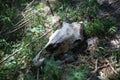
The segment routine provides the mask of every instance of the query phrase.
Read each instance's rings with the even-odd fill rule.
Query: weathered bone
[[[72,48],[72,46],[76,40],[80,40],[83,41],[83,23],[81,22],[77,23],[79,22],[74,22],[71,24],[64,22],[63,23],[62,28],[57,30],[53,33],[54,34],[50,36],[52,37],[50,37],[48,42],[45,46],[45,50],[50,53],[54,54],[55,56],[60,54],[61,53],[65,52]],[[34,64],[38,65],[37,61],[38,63],[40,60],[40,54],[38,54],[33,60],[33,62],[36,62]],[[41,64],[40,62],[39,64]]]
[[[83,40],[83,34],[80,32],[84,29],[83,28],[80,23],[75,22],[71,24],[64,22],[63,23],[63,27],[60,29],[55,31],[53,35],[49,38],[49,41],[46,45],[46,47],[51,44],[60,43],[64,41],[65,40],[69,39],[73,42],[76,40],[81,39],[79,40]],[[81,23],[82,23],[82,22],[81,21]]]
[[[73,43],[77,40],[81,40],[82,41],[83,40],[83,36],[82,31],[83,33],[83,27],[81,23],[79,23],[75,22],[71,24],[64,22],[63,21],[63,25],[61,29],[55,31],[55,33],[49,38],[49,42],[45,45],[47,46],[45,46],[47,51],[54,53],[54,55],[57,55],[64,52],[69,50],[72,46]]]

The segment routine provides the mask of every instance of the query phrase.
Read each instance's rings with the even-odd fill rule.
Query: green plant
[[[20,1],[14,0],[10,0],[12,1],[6,0],[7,1],[0,0],[0,9],[1,7],[0,16],[0,27],[1,25],[0,30],[0,38],[3,38],[9,41],[14,41],[22,38],[20,38],[21,34],[21,30],[20,30],[16,32],[13,33],[15,34],[5,34],[8,32],[16,28],[18,28],[18,24],[16,27],[15,25],[22,17],[20,13],[21,12],[21,8],[22,10],[25,6],[25,2],[27,2],[27,0],[18,0]]]
[[[97,11],[98,13],[99,6],[96,0],[86,0],[77,4],[76,7],[73,3],[72,5],[72,1],[66,0],[63,1],[57,0],[57,2],[53,7],[54,11],[57,12],[57,13],[61,18],[62,21],[75,22],[75,21],[80,22],[78,21],[84,20],[85,26],[85,33],[88,35],[92,35],[90,36],[97,35],[97,36],[100,35],[107,34],[107,32],[110,33],[110,34],[115,32],[115,28],[113,26],[115,23],[116,22],[108,18],[101,18],[99,17]]]
[[[84,22],[85,26],[85,30],[86,34],[91,35],[102,35],[104,31],[104,28],[105,30],[103,23],[102,25],[101,19],[98,18],[94,19],[94,20],[90,22],[86,21]]]
[[[80,11],[78,12],[82,15],[80,16],[83,16],[83,18],[89,20],[95,18],[97,16],[97,12],[99,8],[99,6],[96,0],[86,0],[84,1],[76,7],[78,7],[77,11],[78,10]]]
[[[109,28],[108,33],[110,34],[114,34],[116,32],[117,28],[114,26],[113,26]]]
[[[45,44],[47,40],[46,38],[41,38],[41,40],[38,39],[44,32],[45,31],[43,25],[45,21],[44,18],[45,18],[44,13],[44,11],[42,9],[43,7],[37,3],[37,4],[31,7],[31,6],[26,8],[22,18],[22,20],[20,16],[20,21],[19,20],[19,16],[18,17],[17,16],[18,20],[15,19],[18,14],[20,11],[18,13],[13,10],[15,10],[12,2],[14,2],[15,1],[8,2],[10,1],[0,2],[1,6],[2,4],[3,11],[0,12],[0,18],[1,16],[0,22],[3,22],[0,25],[4,27],[0,27],[0,34],[4,32],[5,31],[1,29],[7,29],[9,32],[9,29],[14,30],[16,22],[20,22],[17,26],[17,28],[21,27],[22,26],[18,26],[22,23],[28,24],[23,26],[25,27],[21,29],[23,30],[17,30],[13,33],[10,33],[6,36],[0,36],[3,39],[0,39],[0,61],[1,61],[7,58],[7,57],[15,52],[15,55],[13,55],[6,60],[1,64],[0,65],[0,80],[7,80],[16,79],[16,80],[20,77],[18,76],[22,76],[22,78],[26,78],[26,80],[34,80],[34,76],[31,76],[33,72],[27,73],[26,74],[27,70],[30,71],[29,69],[31,65],[30,66],[30,61],[31,63],[32,59],[39,51]],[[27,3],[25,0],[21,0],[23,1],[23,2],[19,3],[19,1],[17,1],[18,3],[19,5],[23,5],[23,3],[24,2]],[[23,36],[18,36],[22,34],[20,33],[25,33],[21,35]],[[22,68],[24,70],[21,74]],[[12,5],[12,7],[8,7],[11,5]],[[27,46],[25,46],[29,44],[31,45]],[[38,12],[41,11],[41,14]],[[14,7],[18,9],[16,6]],[[4,28],[5,26],[7,28]],[[15,37],[16,35],[18,37]],[[9,37],[10,34],[10,39]],[[14,34],[15,36],[13,36]],[[13,39],[14,37],[14,41]],[[17,52],[15,51],[19,51]],[[6,3],[7,2],[9,3]]]
[[[41,75],[41,80],[63,80],[63,78],[66,80],[86,80],[87,78],[87,76],[89,72],[89,67],[85,65],[76,66],[72,65],[74,67],[72,68],[63,68],[60,66],[60,62],[54,60],[53,56],[51,59],[45,61],[45,65],[41,67],[42,72]],[[65,77],[61,77],[64,75],[65,75]]]
[[[62,70],[60,69],[63,69],[59,66],[59,62],[54,60],[53,56],[50,60],[46,60],[45,62],[45,66],[40,68],[42,69],[42,73],[43,72],[41,76],[42,76],[42,80],[61,80]]]
[[[118,64],[119,62],[120,58],[119,60],[120,56],[120,50],[118,49],[114,49],[110,52],[112,53],[111,57],[115,60],[117,61]]]
[[[89,70],[88,66],[84,65],[79,65],[81,66],[75,67],[72,69],[66,69],[67,71],[67,75],[66,80],[86,80],[87,78],[88,72],[89,74]]]
[[[80,2],[78,2],[80,3],[76,5],[76,3],[73,4],[73,2],[69,0],[65,0],[61,1],[62,0],[57,0],[56,4],[53,6],[54,11],[57,12],[57,13],[61,18],[62,21],[67,21],[71,22],[80,21],[85,19],[89,19],[88,20],[93,18],[97,16],[98,5],[97,4],[96,0],[87,0]]]
[[[35,73],[31,71],[31,62],[34,56],[41,50],[48,40],[46,37],[39,39],[46,31],[47,29],[45,25],[46,23],[49,27],[47,28],[53,28],[57,25],[51,26],[51,16],[47,16],[50,14],[46,12],[45,6],[46,8],[46,4],[42,3],[42,5],[39,0],[37,0],[30,5],[25,8],[25,7],[27,3],[32,0],[10,0],[12,1],[6,0],[4,1],[0,0],[0,5],[1,9],[0,14],[0,39],[0,61],[2,61],[3,60],[16,51],[19,50],[17,53],[1,64],[0,65],[0,80],[7,80],[16,79],[14,80],[25,78],[25,80],[34,80],[36,79],[36,75]],[[116,27],[114,27],[115,21],[108,19],[99,18],[97,14],[97,9],[98,11],[99,6],[96,1],[97,0],[85,0],[81,3],[77,3],[73,4],[71,2],[75,0],[55,0],[58,1],[54,4],[55,5],[51,4],[54,14],[59,16],[62,22],[64,21],[73,22],[78,22],[82,20],[84,21],[85,25],[85,30],[86,34],[91,36],[96,35],[98,36],[101,35],[108,33],[112,34],[116,31]],[[66,80],[86,80],[87,74],[89,73],[89,69],[88,66],[84,65],[76,66],[78,67],[71,65],[74,67],[72,68],[64,68],[64,70],[57,60],[56,62],[53,57],[51,59],[47,59],[42,67],[40,67],[41,71],[40,76],[40,80],[63,80],[62,76],[63,74],[63,69],[66,73],[66,77],[65,75]],[[120,55],[119,53],[120,51],[113,51],[112,53],[112,57],[113,57],[117,60],[118,60]],[[101,53],[105,51],[105,49],[99,48],[97,53]],[[13,31],[13,33],[6,34],[7,32],[12,30],[17,29],[19,30]],[[15,24],[20,21],[21,21],[16,27]],[[25,25],[20,25],[21,23],[25,23]],[[22,9],[22,14],[21,12]]]

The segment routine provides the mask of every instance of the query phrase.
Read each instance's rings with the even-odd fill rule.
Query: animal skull
[[[74,22],[71,24],[64,22],[63,21],[62,28],[59,29],[54,32],[50,37],[48,42],[45,46],[45,50],[49,53],[51,53],[55,55],[56,56],[69,50],[73,47],[72,46],[76,40],[79,40],[83,41],[83,22]],[[40,62],[44,60],[45,59],[40,60],[40,54],[38,54],[33,60],[33,61],[36,66],[42,63]]]

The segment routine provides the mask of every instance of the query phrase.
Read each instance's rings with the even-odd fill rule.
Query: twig
[[[16,27],[16,26],[21,26],[21,27],[19,27],[11,31],[7,32],[6,34],[12,33],[18,30],[21,28],[25,26],[23,24],[24,24],[29,21],[29,19],[24,21],[24,18],[22,19],[17,23],[14,26]],[[35,2],[35,0],[31,1],[26,7],[25,9],[30,6]],[[26,16],[29,16],[29,15],[26,15]],[[22,24],[23,26],[21,26]],[[19,25],[18,25],[19,24]]]
[[[44,34],[40,37],[34,40],[27,45],[29,45],[34,42],[41,39],[42,38],[52,31],[54,29],[50,29],[49,31]]]
[[[21,13],[21,15],[24,17],[19,21],[13,26],[16,26],[24,22],[25,21],[24,14]],[[25,17],[32,16],[31,14],[27,14],[26,16],[25,14]]]
[[[15,55],[16,54],[18,54],[16,53],[22,50],[22,48],[21,48],[17,50],[11,54],[6,58],[4,60],[0,61],[0,64],[7,60],[11,57]],[[26,47],[30,45],[32,43],[38,40],[39,40],[45,36],[50,32],[54,29],[52,29],[50,30],[44,34],[39,38],[35,40],[34,40],[26,45],[25,44]]]
[[[14,32],[20,29],[26,25],[24,24],[28,24],[26,23],[30,20],[29,19],[25,21],[18,25],[19,26],[21,26],[13,30],[6,33],[7,34],[13,33]]]
[[[50,9],[52,15],[54,16],[54,15],[51,5],[50,7],[50,2],[47,0],[47,3]]]
[[[117,72],[109,62],[110,61],[106,60],[108,63],[108,64],[112,70],[115,74],[119,74]]]
[[[4,60],[0,61],[0,64],[7,60],[18,52],[22,50],[22,48],[21,48],[17,50],[11,54],[6,58]]]
[[[105,68],[110,67],[115,74],[119,74],[117,72],[108,61],[107,59],[108,64],[98,67],[98,60],[96,60],[95,68],[93,72],[92,70],[92,75],[86,80],[92,80],[93,76],[98,72],[98,70]]]
[[[23,19],[25,18],[22,19],[15,24],[14,27],[17,27],[15,29],[7,32],[6,34],[9,34],[14,32],[20,29],[26,25],[24,24],[28,24],[27,23],[30,19],[25,20]],[[27,14],[29,15],[25,15],[25,17],[30,16],[32,16],[32,14]],[[24,14],[23,16],[24,17]]]
[[[95,65],[95,71],[93,72],[96,72],[98,68],[98,60],[97,58]]]
[[[37,68],[37,80],[39,80],[39,68]]]
[[[36,0],[32,0],[26,7],[25,9],[31,6],[35,1]]]
[[[86,80],[92,80],[92,79],[97,71],[98,71],[98,59],[97,59],[95,64],[95,68],[93,72],[92,71],[92,75]]]
[[[99,70],[103,68],[105,68],[109,66],[109,64],[98,67],[98,60],[96,60],[95,68],[93,72],[92,70],[92,75],[86,80],[92,80],[92,79],[94,76],[98,71]]]

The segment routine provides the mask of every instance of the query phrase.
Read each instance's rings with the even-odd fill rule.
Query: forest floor
[[[1,2],[3,9],[4,7],[3,13],[0,13],[2,15],[1,24],[0,33],[0,80],[120,80],[119,71],[120,73],[120,29],[118,25],[117,25],[115,21],[108,17],[101,17],[98,13],[100,7],[96,0],[88,0],[84,1],[80,0],[73,1],[75,0],[68,1],[70,0],[51,0],[47,1],[41,0],[42,1],[36,0],[34,0],[30,2],[21,2],[16,4],[18,4],[27,5],[23,8],[19,10],[17,6],[12,3],[8,2]],[[66,22],[70,23],[77,22],[81,22],[79,21],[83,21],[84,25],[84,29],[83,38],[84,36],[83,44],[77,47],[75,52],[71,50],[69,50],[65,52],[60,54],[59,56],[55,57],[52,54],[49,58],[45,55],[41,55],[41,57],[46,57],[45,60],[41,66],[37,67],[35,67],[32,61],[35,56],[42,50],[49,40],[48,39],[57,29],[61,28],[61,26],[62,22]],[[14,14],[14,10],[18,10],[20,11],[16,13],[17,15]],[[8,7],[3,4],[7,4],[9,6],[14,6],[12,7]]]

